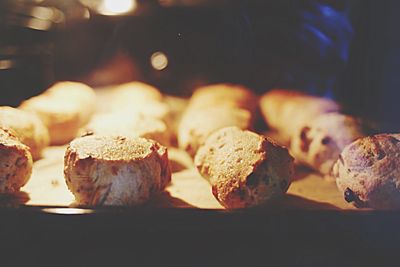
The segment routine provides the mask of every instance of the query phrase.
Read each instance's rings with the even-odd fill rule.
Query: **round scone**
[[[195,157],[195,164],[201,175],[209,181],[212,187],[212,193],[223,206],[230,209],[256,206],[264,204],[273,198],[283,195],[287,190],[292,180],[294,172],[293,158],[289,154],[286,148],[279,146],[266,137],[249,131],[245,131],[235,127],[227,127],[217,131],[208,137],[205,143],[198,151]]]
[[[364,135],[361,121],[351,116],[338,113],[326,113],[320,115],[299,128],[291,137],[291,145],[290,150],[295,159],[300,162],[325,175],[330,175],[333,166],[339,157],[340,154],[345,147],[346,146]]]
[[[153,141],[142,138],[137,138],[89,135],[73,140],[67,148],[64,161],[64,173],[67,185],[70,191],[74,194],[77,204],[86,206],[107,205],[135,205],[143,203],[150,199],[152,195],[162,191],[171,180],[171,173],[169,165],[168,156],[166,148]]]
[[[30,151],[34,160],[39,159],[41,156],[42,150],[49,145],[49,135],[48,131],[46,127],[40,119],[34,114],[21,110],[6,106],[0,108],[0,128],[9,128],[13,130],[21,142],[30,148]]]
[[[400,134],[380,134],[359,139],[346,147],[341,154],[333,169],[333,173],[336,178],[336,182],[339,189],[343,194],[346,201],[352,203],[358,207],[368,207],[376,209],[400,209]]]
[[[77,134],[79,129],[89,121],[96,108],[96,96],[93,89],[81,83],[73,82],[59,82],[54,85],[43,93],[21,103],[20,108],[37,114],[38,116],[48,128],[50,139],[50,143],[53,145],[61,145],[66,143],[73,139]]]
[[[95,115],[89,123],[80,131],[80,135],[84,134],[88,132],[98,135],[111,135],[118,136],[141,137],[151,139],[156,141],[163,145],[167,146],[170,145],[171,138],[170,133],[165,123],[161,120],[151,117],[135,116],[125,112],[120,112],[116,113],[110,113]]]
[[[264,94],[260,100],[260,106],[261,112],[265,120],[271,129],[277,130],[281,134],[284,139],[289,140],[291,135],[300,127],[307,123],[310,120],[324,113],[333,112],[337,112],[340,110],[340,106],[335,102],[326,98],[308,95],[296,91],[281,89],[274,89]]]
[[[112,101],[112,105],[117,108],[123,106],[130,106],[134,104],[141,104],[145,102],[163,102],[163,96],[161,92],[156,88],[148,84],[140,82],[135,81],[133,82],[126,83],[118,86],[112,90],[113,94]]]
[[[251,115],[249,111],[244,109],[236,108],[225,106],[217,107],[212,107],[203,109],[186,111],[181,120],[178,130],[178,141],[179,147],[187,151],[192,156],[194,156],[199,147],[203,144],[207,137],[215,131],[222,128],[230,126],[235,126],[241,129],[247,129],[251,128]]]
[[[249,110],[253,115],[257,108],[257,97],[253,94],[251,90],[241,85],[229,84],[220,84],[214,84],[206,86],[200,87],[194,91],[188,106],[193,109],[201,109],[216,106],[229,106]]]
[[[28,147],[20,142],[11,129],[6,129],[0,128],[0,193],[4,193],[13,192],[19,191],[20,188],[26,184],[30,177],[32,172],[32,167],[33,163],[31,154]]]

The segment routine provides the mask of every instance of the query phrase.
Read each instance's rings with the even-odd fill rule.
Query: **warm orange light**
[[[88,209],[74,208],[44,208],[43,211],[45,212],[57,214],[73,215],[88,214],[93,213],[93,210]]]
[[[117,15],[122,14],[133,11],[136,7],[137,3],[136,0],[103,0],[98,9],[99,13],[106,15]]]
[[[153,68],[157,70],[161,70],[165,69],[168,65],[168,59],[166,55],[164,53],[160,52],[156,52],[154,53],[153,53],[150,59],[151,64]]]

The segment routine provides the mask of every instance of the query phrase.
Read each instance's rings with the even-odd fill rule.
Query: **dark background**
[[[159,5],[157,1],[138,1],[138,8],[134,13],[124,16],[102,16],[90,9],[90,19],[83,19],[82,5],[77,1],[46,0],[40,4],[56,8],[64,14],[64,20],[60,23],[53,23],[46,29],[32,29],[21,17],[27,18],[34,1],[5,1],[0,3],[0,59],[11,59],[15,64],[7,68],[0,68],[1,104],[17,105],[22,99],[41,92],[56,80],[79,80],[94,86],[101,86],[134,80],[140,80],[156,85],[166,93],[188,96],[196,86],[216,82],[243,83],[261,94],[274,87],[291,88],[334,98],[346,105],[348,112],[379,122],[382,131],[398,131],[400,123],[398,105],[400,82],[398,71],[400,63],[400,54],[397,49],[400,45],[399,18],[400,3],[394,0],[374,1],[341,0],[337,1],[320,0],[244,1],[169,1],[178,4],[167,7]],[[170,63],[166,69],[158,71],[151,67],[150,57],[156,50],[167,54]]]

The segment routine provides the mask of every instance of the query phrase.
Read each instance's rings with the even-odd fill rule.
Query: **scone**
[[[79,129],[88,122],[95,111],[96,107],[96,96],[93,89],[81,83],[73,82],[59,82],[40,95],[31,98],[25,101],[21,104],[20,108],[37,114],[47,127],[50,135],[50,143],[53,145],[61,145],[66,143],[73,139],[77,134]]]
[[[154,140],[165,146],[170,145],[171,137],[169,130],[164,122],[156,118],[139,116],[134,116],[127,112],[118,112],[114,113],[108,113],[95,115],[89,123],[80,131],[80,135],[84,134],[88,132],[98,135],[106,135],[138,137],[142,137]]]
[[[190,100],[189,107],[195,109],[201,109],[216,106],[229,106],[249,110],[253,115],[257,109],[257,97],[253,94],[251,90],[241,85],[229,84],[222,84],[214,84],[201,87],[197,88],[194,92]]]
[[[30,177],[32,172],[32,167],[33,163],[31,154],[28,147],[20,142],[11,129],[6,129],[0,128],[0,193],[6,193],[19,191],[20,188],[26,184]]]
[[[325,113],[311,120],[293,134],[291,138],[291,144],[290,151],[296,160],[325,175],[330,175],[333,166],[339,157],[340,154],[345,147],[346,146],[364,135],[364,133],[361,121],[351,116],[338,113]]]
[[[112,90],[113,96],[112,101],[116,108],[123,106],[130,106],[136,104],[141,104],[147,102],[163,102],[163,96],[161,92],[156,88],[148,84],[140,82],[135,81],[133,82],[126,83],[118,86]]]
[[[228,126],[235,126],[241,129],[248,129],[252,128],[251,114],[248,110],[226,106],[217,107],[217,106],[204,109],[187,111],[181,120],[178,130],[178,144],[180,148],[185,150],[192,156],[194,156],[199,147],[203,144],[207,137],[215,131]]]
[[[66,182],[69,189],[75,196],[77,204],[86,206],[109,205],[137,205],[146,202],[155,194],[162,191],[171,180],[171,173],[169,165],[168,156],[166,148],[153,141],[142,138],[137,138],[89,135],[73,140],[69,145],[66,151],[64,165],[64,173]]]
[[[287,142],[296,130],[304,125],[309,121],[323,113],[333,112],[337,112],[340,110],[340,106],[335,102],[329,99],[308,95],[295,91],[280,89],[274,89],[264,94],[260,100],[260,106],[261,112],[265,120],[271,129],[278,131]]]
[[[34,160],[39,159],[41,156],[42,150],[49,145],[49,135],[48,131],[46,127],[40,119],[34,114],[32,114],[23,110],[16,109],[11,107],[4,106],[0,108],[0,128],[9,128],[13,130],[17,136],[20,141],[24,144],[29,147],[31,153]]]
[[[124,111],[129,113],[134,116],[139,116],[150,117],[162,120],[169,126],[171,122],[171,109],[164,101],[164,95],[156,88],[147,84],[135,81],[123,84],[112,90],[112,96],[110,100],[110,112],[117,112]]]
[[[358,207],[368,207],[376,209],[400,209],[400,134],[380,134],[359,139],[346,147],[341,154],[333,169],[334,176],[336,177],[336,182],[346,201],[352,203]]]
[[[281,196],[286,192],[293,178],[294,170],[293,159],[285,148],[279,146],[269,139],[265,137],[249,131],[245,131],[235,127],[228,127],[219,130],[210,135],[203,146],[199,149],[195,157],[195,164],[201,175],[209,181],[212,187],[212,193],[221,204],[228,209],[243,208],[261,205],[266,203],[271,199]]]
[[[235,126],[241,129],[251,129],[254,122],[257,106],[256,96],[250,90],[243,86],[230,84],[215,84],[198,88],[193,94],[183,115],[178,127],[177,138],[179,147],[187,151],[190,155],[194,156],[199,146],[203,144],[206,138],[215,131],[228,126]]]

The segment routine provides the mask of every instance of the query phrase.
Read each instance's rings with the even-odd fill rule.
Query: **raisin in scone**
[[[96,107],[96,96],[93,89],[84,84],[75,82],[58,82],[43,93],[21,103],[20,108],[37,114],[47,127],[50,135],[50,143],[53,145],[61,145],[66,143],[73,139],[77,134],[79,129],[88,122],[95,111]]]
[[[0,128],[0,193],[6,193],[19,191],[20,188],[26,184],[30,177],[32,172],[32,167],[33,163],[31,154],[28,147],[20,142],[11,129],[6,129]]]
[[[201,175],[209,181],[212,187],[212,193],[223,206],[230,209],[250,207],[265,204],[271,199],[281,196],[286,192],[293,178],[294,170],[293,159],[285,148],[279,146],[266,137],[257,134],[249,131],[245,131],[235,127],[227,127],[217,131],[208,137],[204,145],[200,147],[195,158],[195,164]]]
[[[339,157],[339,155],[346,146],[364,135],[363,127],[361,121],[351,116],[338,113],[325,113],[311,120],[297,130],[291,137],[291,145],[290,150],[295,159],[300,162],[325,175],[330,175],[333,166]]]
[[[359,139],[346,147],[341,154],[333,169],[334,176],[336,177],[336,182],[346,201],[352,203],[358,207],[368,207],[376,209],[400,209],[400,134],[380,134],[378,135],[370,136]]]
[[[105,205],[137,205],[145,202],[150,199],[153,195],[162,191],[171,180],[171,173],[166,148],[151,140],[140,138],[90,135],[73,140],[69,145],[66,151],[64,163],[64,173],[67,185],[69,189],[74,195],[78,205],[86,205],[90,206]]]
[[[30,148],[30,151],[34,160],[39,159],[41,156],[43,149],[49,145],[49,135],[48,131],[46,127],[40,119],[35,115],[23,110],[21,110],[6,106],[2,106],[4,107],[0,107],[0,128],[9,128],[13,130],[21,142]]]
[[[291,135],[299,128],[314,118],[321,114],[331,112],[337,112],[340,110],[340,106],[332,100],[321,97],[307,95],[297,91],[281,89],[274,89],[264,94],[260,100],[260,106],[261,112],[266,122],[270,128],[276,130],[281,134],[283,139],[289,140]]]

